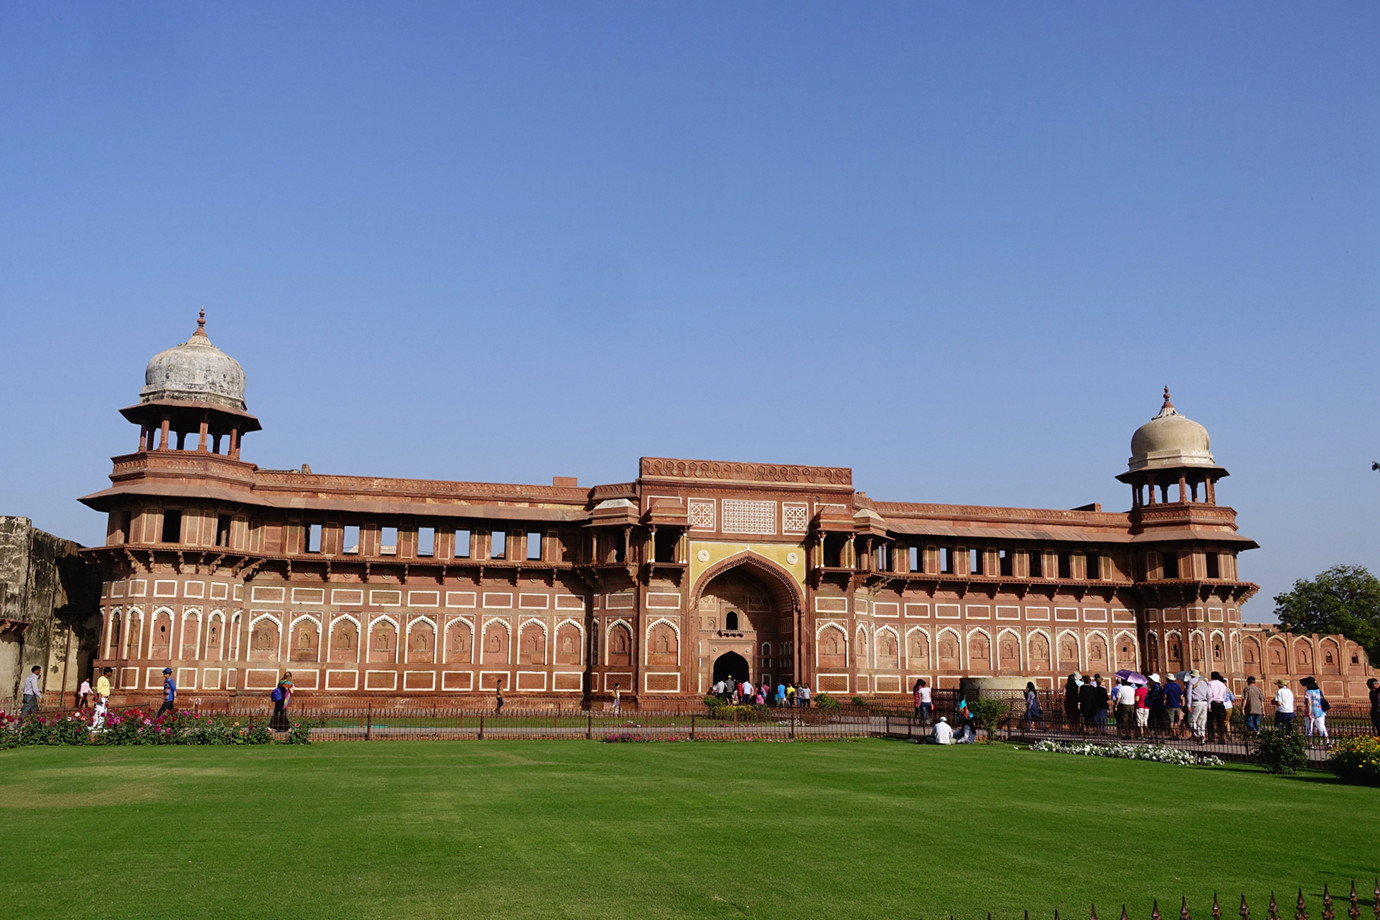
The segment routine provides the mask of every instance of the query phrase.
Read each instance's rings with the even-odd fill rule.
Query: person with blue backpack
[[[270,729],[277,731],[286,731],[290,728],[287,714],[287,710],[290,700],[293,684],[291,680],[291,672],[285,672],[270,696],[274,705],[273,715],[269,724]]]

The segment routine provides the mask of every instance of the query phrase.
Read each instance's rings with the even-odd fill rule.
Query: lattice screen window
[[[807,531],[809,518],[808,511],[808,506],[804,504],[784,503],[782,507],[782,528],[785,533],[802,533]]]
[[[726,533],[765,534],[776,534],[776,501],[764,501],[725,499],[722,502],[722,517],[721,530]]]
[[[697,499],[689,499],[687,510],[689,526],[696,529],[713,529],[715,525],[715,504],[713,500]]]

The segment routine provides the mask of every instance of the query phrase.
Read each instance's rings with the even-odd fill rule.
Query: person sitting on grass
[[[934,726],[933,733],[933,740],[935,744],[948,745],[953,743],[953,731],[947,722],[946,718],[941,716]]]

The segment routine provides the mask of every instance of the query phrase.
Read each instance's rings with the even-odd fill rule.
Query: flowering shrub
[[[814,703],[817,708],[829,712],[838,712],[841,708],[841,703],[835,698],[825,693],[820,693],[814,698]]]
[[[1162,763],[1191,766],[1219,766],[1224,763],[1220,758],[1210,755],[1200,755],[1164,745],[1098,744],[1079,742],[1064,742],[1044,740],[1030,746],[1031,750],[1134,760],[1145,760]]]
[[[600,739],[605,743],[648,743],[655,740],[649,737],[635,734],[622,733],[624,734],[606,735]]]
[[[1307,765],[1306,739],[1290,723],[1280,727],[1264,727],[1254,737],[1254,758],[1265,766],[1268,772],[1279,774],[1293,774]]]
[[[93,713],[84,711],[22,718],[16,715],[0,712],[0,748],[34,745],[78,745],[83,744],[126,745],[173,744],[207,745],[266,744],[274,738],[265,719],[239,718],[186,711],[166,713],[156,718],[138,707],[124,710],[109,710],[101,728],[93,727]],[[291,723],[284,739],[289,743],[309,743],[311,730],[320,722],[311,718],[303,718]]]
[[[1328,761],[1329,767],[1338,777],[1346,781],[1373,784],[1380,784],[1380,736],[1362,736],[1342,739],[1333,744]]]

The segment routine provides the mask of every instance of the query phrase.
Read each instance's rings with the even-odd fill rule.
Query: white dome
[[[1131,439],[1130,471],[1187,466],[1217,466],[1210,449],[1210,437],[1204,426],[1178,413],[1170,401],[1169,390],[1165,387],[1163,406],[1156,416],[1136,430]]]
[[[246,409],[244,398],[245,380],[243,369],[237,361],[213,345],[205,332],[204,310],[202,309],[196,331],[187,342],[160,352],[149,361],[145,374],[145,385],[140,392],[140,402],[177,401],[218,405],[242,411]]]

